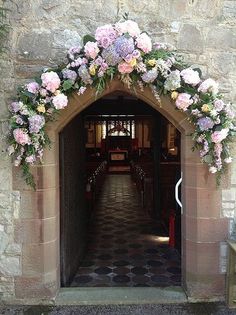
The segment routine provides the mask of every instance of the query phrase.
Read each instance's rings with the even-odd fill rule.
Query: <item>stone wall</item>
[[[22,256],[21,252],[22,238],[17,237],[19,231],[15,231],[16,227],[24,216],[20,207],[20,193],[12,189],[12,165],[5,151],[5,140],[7,132],[7,123],[8,115],[7,106],[11,99],[15,97],[17,86],[28,81],[39,73],[45,67],[51,67],[64,61],[66,49],[80,42],[83,35],[94,32],[97,26],[112,22],[121,17],[124,12],[129,12],[130,19],[135,19],[143,30],[147,30],[154,40],[172,43],[185,56],[186,60],[201,67],[204,76],[211,77],[219,81],[226,99],[236,103],[236,78],[235,73],[236,51],[236,4],[234,0],[115,0],[108,1],[80,0],[61,1],[57,0],[20,0],[16,1],[6,0],[2,2],[4,6],[10,9],[8,16],[11,27],[8,43],[8,52],[0,58],[0,67],[1,71],[0,82],[0,184],[0,297],[9,298],[15,294],[14,279],[22,273]],[[221,217],[228,217],[232,220],[231,228],[233,227],[236,210],[235,198],[236,194],[236,163],[234,162],[231,168],[228,184],[222,191],[222,201]],[[225,272],[225,251],[221,250],[222,272]],[[224,248],[224,239],[221,247]]]

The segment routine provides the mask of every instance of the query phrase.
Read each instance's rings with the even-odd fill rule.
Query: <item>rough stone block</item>
[[[39,29],[40,30],[32,30],[26,33],[22,33],[19,37],[17,47],[17,52],[20,59],[31,60],[46,60],[50,59],[52,51],[52,33],[49,32],[51,31],[43,31]]]
[[[177,46],[179,50],[194,52],[201,53],[203,50],[203,41],[201,33],[198,28],[194,25],[188,24],[184,24],[180,32]]]
[[[9,257],[1,256],[0,261],[0,274],[2,274],[8,276],[17,276],[21,275],[21,269],[20,258],[16,257]]]
[[[236,47],[236,41],[235,30],[230,28],[224,28],[217,26],[210,28],[207,35],[206,42],[207,47],[209,47],[217,50],[226,51],[229,49],[235,49]]]
[[[0,255],[4,252],[9,242],[9,236],[3,231],[1,232],[0,233]]]

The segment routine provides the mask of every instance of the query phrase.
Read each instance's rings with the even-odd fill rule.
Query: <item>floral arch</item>
[[[10,155],[14,155],[14,165],[21,166],[27,183],[35,188],[34,179],[30,172],[30,166],[38,161],[42,163],[44,148],[50,144],[50,140],[46,132],[46,124],[55,119],[60,111],[68,105],[68,96],[75,91],[80,96],[89,88],[95,88],[97,94],[101,94],[112,79],[117,78],[130,89],[143,91],[146,86],[150,88],[155,98],[160,102],[160,94],[169,95],[176,109],[185,112],[195,129],[192,134],[193,144],[193,149],[199,149],[201,160],[208,165],[210,173],[217,173],[219,178],[226,165],[232,161],[229,149],[229,143],[235,133],[234,114],[231,104],[227,104],[222,100],[222,96],[218,91],[218,84],[212,78],[202,79],[200,70],[184,64],[181,58],[169,44],[153,43],[151,39],[146,32],[141,32],[137,23],[130,20],[123,21],[98,27],[95,32],[95,37],[88,35],[84,36],[83,46],[72,47],[67,53],[68,63],[54,69],[46,69],[39,78],[19,88],[17,101],[10,104],[9,109],[11,113],[9,143],[8,151]]]

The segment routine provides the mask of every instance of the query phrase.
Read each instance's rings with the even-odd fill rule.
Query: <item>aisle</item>
[[[99,286],[103,287],[112,286],[162,286],[177,286],[181,285],[181,280],[180,257],[176,250],[168,248],[167,242],[167,238],[160,223],[155,223],[151,218],[147,217],[140,206],[136,188],[131,180],[130,175],[108,175],[104,185],[94,213],[92,223],[90,227],[90,236],[87,254],[80,267],[71,285],[74,287],[79,286],[94,287]]]

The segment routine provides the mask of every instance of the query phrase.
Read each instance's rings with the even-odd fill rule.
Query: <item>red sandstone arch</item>
[[[221,197],[220,191],[216,189],[214,176],[209,174],[206,166],[201,163],[198,152],[191,152],[192,142],[189,134],[194,130],[184,113],[176,110],[169,98],[162,96],[160,105],[148,87],[142,93],[138,88],[136,91],[127,89],[120,81],[114,80],[99,98],[116,91],[123,91],[136,96],[157,110],[178,128],[181,133],[181,165],[183,173],[182,194],[182,200],[184,212],[182,219],[182,265],[183,285],[189,297],[200,298],[216,296],[222,296],[224,291],[224,275],[220,274],[219,259],[219,243],[226,237],[228,229],[228,220],[220,217]],[[23,230],[23,235],[18,241],[23,243],[22,252],[22,275],[15,279],[16,297],[21,298],[25,297],[50,298],[54,297],[60,288],[60,265],[59,240],[60,236],[59,225],[60,208],[59,201],[59,133],[70,120],[95,101],[95,89],[89,89],[80,97],[75,93],[69,98],[69,106],[62,111],[57,121],[48,124],[48,133],[52,142],[52,149],[46,151],[44,157],[44,164],[32,167],[37,189],[33,191],[26,185],[18,172],[18,169],[14,168],[13,184],[14,190],[21,191],[21,202],[20,219],[16,221],[16,230]]]

